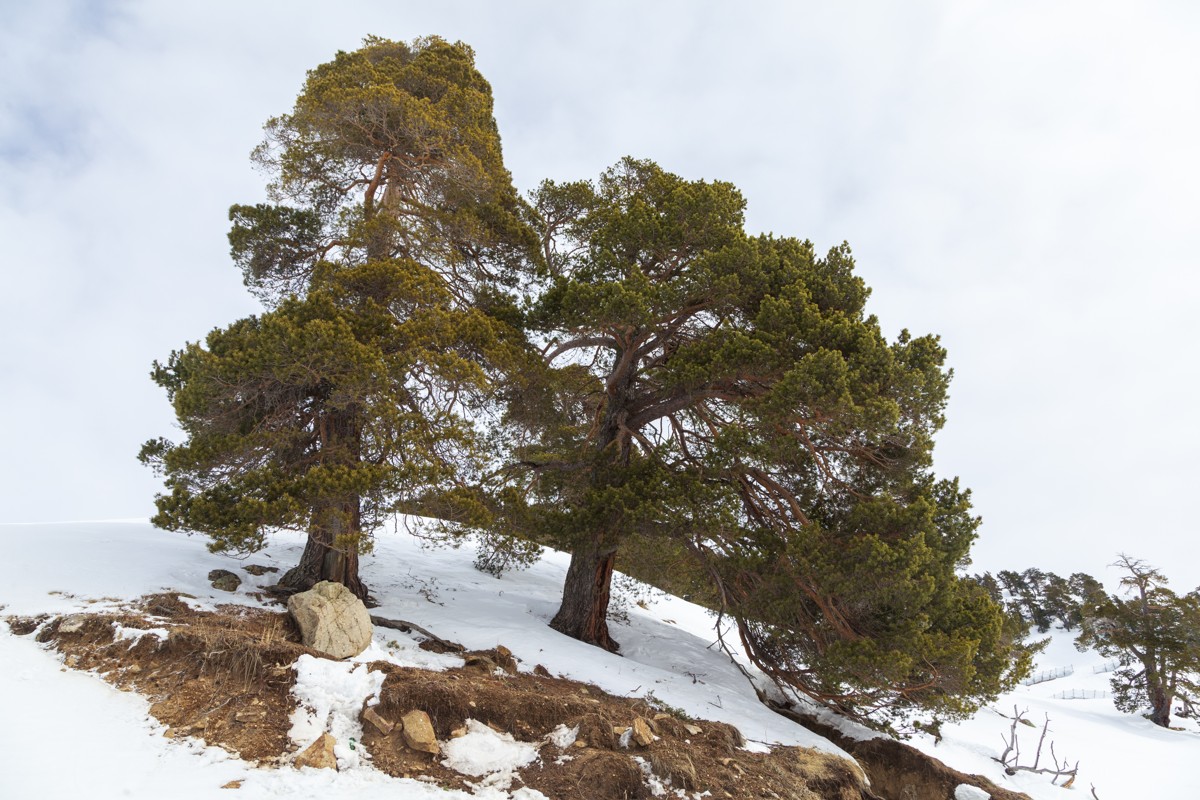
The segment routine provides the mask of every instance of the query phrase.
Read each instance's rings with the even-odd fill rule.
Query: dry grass
[[[377,662],[370,666],[386,674],[376,712],[393,723],[417,708],[428,713],[439,739],[449,739],[471,718],[525,741],[539,741],[561,724],[579,729],[576,743],[564,753],[551,744],[542,746],[542,760],[520,771],[520,780],[556,800],[621,800],[652,797],[643,774],[633,757],[641,757],[658,777],[673,787],[718,798],[859,799],[867,797],[855,766],[826,754],[797,748],[778,748],[767,755],[742,750],[743,739],[734,727],[718,722],[683,720],[667,714],[645,701],[611,696],[593,686],[544,674],[517,673],[511,654],[501,649],[467,654],[471,666],[436,673]],[[287,732],[294,701],[289,693],[296,677],[291,665],[308,649],[299,643],[296,629],[287,614],[230,605],[212,613],[193,610],[175,594],[151,595],[125,611],[93,614],[77,632],[59,632],[63,619],[11,620],[10,627],[26,634],[38,628],[38,639],[60,650],[69,666],[100,671],[109,682],[149,697],[153,715],[167,727],[169,736],[196,736],[263,765],[289,761]],[[395,776],[425,776],[447,787],[464,788],[464,779],[433,756],[408,750],[398,729],[387,735],[364,723],[363,743],[376,767]],[[639,717],[647,721],[658,738],[647,747],[620,748],[617,734]],[[169,632],[165,640],[146,635],[135,642],[114,637],[114,622],[129,628],[165,627]]]

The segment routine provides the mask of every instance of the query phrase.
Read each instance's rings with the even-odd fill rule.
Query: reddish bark
[[[562,605],[549,625],[555,630],[584,642],[601,647],[611,652],[617,652],[620,645],[609,636],[607,621],[611,581],[617,548],[598,539],[589,545],[578,548],[573,552],[564,585]]]

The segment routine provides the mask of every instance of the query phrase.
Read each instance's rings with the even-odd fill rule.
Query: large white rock
[[[314,585],[310,590],[293,595],[288,599],[288,610],[297,623],[304,644],[335,659],[352,657],[364,651],[370,644],[373,630],[368,611],[362,601],[343,585],[335,582],[324,581]]]

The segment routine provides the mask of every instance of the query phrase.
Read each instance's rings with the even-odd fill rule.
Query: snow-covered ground
[[[309,797],[336,785],[339,795],[367,799],[481,797],[496,800],[538,800],[538,794],[487,776],[503,776],[505,759],[528,759],[533,744],[495,740],[480,730],[456,742],[455,764],[497,764],[477,782],[474,795],[444,791],[420,782],[386,776],[346,749],[339,752],[344,770],[258,769],[215,748],[164,738],[142,698],[116,690],[94,676],[65,669],[53,654],[0,625],[0,750],[8,767],[0,770],[0,798],[186,798],[230,797],[220,786],[241,779],[240,798]],[[628,603],[628,621],[613,626],[623,655],[611,655],[556,634],[545,625],[556,609],[567,559],[551,551],[532,569],[495,578],[473,569],[470,550],[426,549],[402,530],[379,535],[374,553],[364,559],[364,576],[381,606],[373,613],[410,620],[474,650],[508,646],[526,671],[540,663],[553,673],[591,682],[616,695],[653,698],[695,716],[737,724],[754,748],[776,743],[809,746],[840,753],[836,746],[763,708],[741,674],[713,644],[713,619],[705,610],[675,597],[651,594],[644,606]],[[941,744],[921,736],[911,742],[960,770],[981,774],[1039,800],[1090,797],[1090,783],[1102,800],[1148,797],[1183,800],[1200,797],[1200,731],[1163,731],[1142,718],[1117,713],[1109,699],[1063,700],[1053,694],[1074,690],[1107,690],[1107,675],[1091,672],[1105,660],[1073,650],[1069,634],[1058,633],[1039,659],[1038,669],[1074,665],[1074,674],[1017,690],[965,723],[944,726]],[[195,595],[201,603],[259,603],[248,593],[271,580],[240,572],[238,560],[206,552],[203,539],[158,531],[141,522],[93,522],[0,526],[0,545],[8,556],[0,594],[0,615],[59,614],[101,608],[151,592],[173,589]],[[308,709],[295,715],[292,736],[301,743],[324,724],[352,736],[355,723],[342,710],[370,695],[374,682],[363,665],[344,664],[331,671],[300,664],[300,687]],[[1014,704],[1039,726],[1047,713],[1057,756],[1080,761],[1080,776],[1073,789],[1054,788],[1044,775],[1005,776],[996,761],[1010,724],[998,711],[1011,715]],[[363,661],[381,657],[430,668],[445,666],[447,659],[418,650],[394,631],[381,629]],[[297,559],[304,540],[300,534],[281,534],[248,562],[287,568]],[[214,568],[233,569],[244,578],[234,595],[212,589],[205,576]],[[1039,730],[1020,726],[1022,751],[1032,753]]]

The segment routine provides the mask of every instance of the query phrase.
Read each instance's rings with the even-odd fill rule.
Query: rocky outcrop
[[[293,595],[288,599],[288,611],[296,622],[304,644],[334,659],[341,659],[358,655],[370,645],[373,630],[370,618],[364,603],[342,584],[324,581],[316,584],[310,590]]]

